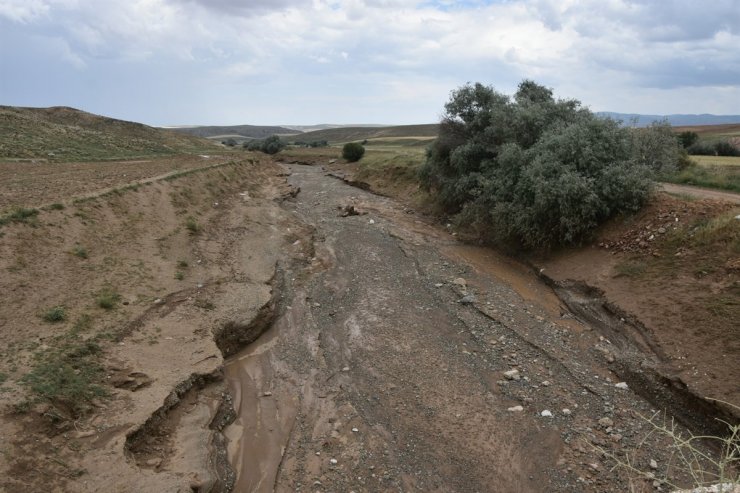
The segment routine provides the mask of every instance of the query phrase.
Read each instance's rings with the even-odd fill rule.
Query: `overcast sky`
[[[740,114],[740,0],[583,0],[55,0],[0,0],[0,104],[20,106],[71,106],[99,114],[156,125],[201,124],[425,123],[437,121],[451,90],[469,81],[486,83],[505,93],[512,93],[520,80],[527,77],[554,89],[557,96],[579,99],[593,110],[657,114],[680,113]]]

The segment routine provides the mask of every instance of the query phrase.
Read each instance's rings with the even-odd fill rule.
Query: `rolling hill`
[[[703,126],[740,123],[740,115],[687,114],[653,115],[606,112],[598,112],[597,115],[614,119],[620,120],[626,124],[630,124],[633,119],[636,119],[637,125],[641,127],[650,125],[653,121],[661,121],[665,119],[673,126]]]
[[[344,127],[327,129],[308,132],[295,136],[295,140],[307,142],[325,140],[331,143],[337,143],[361,140],[397,138],[418,138],[422,139],[429,138],[436,138],[438,134],[438,124],[421,124],[419,125],[410,125],[379,127]]]
[[[145,125],[96,115],[68,107],[31,108],[0,106],[0,159],[44,159],[52,161],[79,161],[125,159],[136,157],[206,152],[214,150],[214,144],[207,140]]]
[[[183,127],[172,127],[167,129],[182,133],[204,138],[219,139],[227,137],[250,139],[263,139],[272,135],[291,135],[301,133],[300,130],[296,130],[283,127],[275,126],[235,125],[237,126],[205,126]]]

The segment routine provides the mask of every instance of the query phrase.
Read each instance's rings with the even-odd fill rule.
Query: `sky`
[[[103,115],[155,125],[313,124],[322,123],[412,124],[438,122],[451,91],[468,82],[480,82],[510,95],[521,80],[530,79],[553,89],[557,97],[577,99],[594,111],[652,114],[695,113],[740,114],[740,0],[461,0],[0,0],[0,106],[68,106]]]

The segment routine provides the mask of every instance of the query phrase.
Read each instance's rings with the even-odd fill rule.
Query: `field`
[[[332,144],[338,144],[353,141],[357,141],[377,139],[382,140],[401,138],[406,138],[414,141],[432,139],[437,137],[438,124],[427,124],[425,125],[411,125],[384,127],[348,127],[320,130],[309,132],[286,138],[290,142],[297,140],[305,142],[309,142],[325,140]]]

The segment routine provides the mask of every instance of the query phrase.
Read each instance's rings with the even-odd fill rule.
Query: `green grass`
[[[291,142],[296,141],[311,142],[325,140],[333,144],[374,139],[403,138],[413,138],[420,139],[433,138],[438,135],[438,124],[421,124],[419,125],[408,125],[384,127],[348,127],[319,130],[292,136],[285,137],[284,140]]]
[[[62,322],[66,320],[66,309],[62,306],[55,306],[50,308],[49,308],[42,313],[41,318],[45,321],[51,323],[55,323]]]
[[[664,177],[663,181],[672,183],[689,185],[722,190],[726,190],[740,193],[740,166],[730,165],[717,165],[707,164],[690,166],[674,174]],[[691,156],[695,160],[700,156]],[[728,158],[734,160],[740,158]]]
[[[647,268],[647,264],[643,261],[635,259],[630,259],[623,262],[618,263],[614,268],[616,276],[633,277],[638,277],[645,272]]]
[[[53,340],[47,350],[36,354],[34,363],[30,371],[20,379],[20,382],[30,390],[34,397],[30,402],[21,403],[17,408],[27,409],[35,402],[42,401],[50,403],[56,407],[58,412],[53,414],[54,419],[75,418],[83,415],[90,409],[93,399],[106,396],[108,392],[101,384],[104,372],[99,360],[102,349],[94,339],[84,339],[72,331]]]
[[[702,166],[740,166],[740,156],[704,156],[696,155],[689,157],[693,160],[698,164]]]
[[[185,276],[183,271],[177,271],[174,276],[176,280],[183,280]]]
[[[110,310],[116,307],[121,298],[120,294],[119,294],[110,288],[105,288],[99,292],[96,298],[96,302],[97,306],[106,310]]]
[[[88,257],[88,253],[87,249],[81,246],[75,246],[72,251],[72,254],[78,257],[83,259],[87,259]]]
[[[39,210],[34,208],[16,208],[5,214],[0,216],[0,227],[11,223],[22,223],[35,225],[35,219],[39,212]]]
[[[197,221],[193,216],[189,216],[186,220],[185,225],[186,229],[191,233],[189,234],[196,234],[201,231],[200,230],[201,228]]]
[[[65,209],[65,208],[64,204],[58,203],[53,203],[48,206],[48,209],[53,210],[61,210]]]

